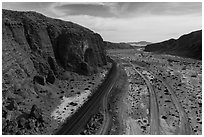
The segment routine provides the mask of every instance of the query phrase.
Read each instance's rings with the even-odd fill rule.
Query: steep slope
[[[101,67],[107,64],[103,40],[99,34],[97,34],[90,30],[74,23],[46,17],[44,15],[34,12],[21,12],[6,10],[2,10],[2,77],[2,93],[3,111],[2,118],[3,124],[2,128],[3,134],[48,134],[54,130],[49,127],[56,127],[58,126],[51,122],[50,113],[60,102],[59,96],[62,99],[61,93],[71,95],[75,93],[73,89],[69,94],[66,87],[70,87],[73,82],[74,76],[80,76],[84,75],[88,77],[90,75],[97,72]],[[66,79],[72,80],[71,82]],[[84,80],[80,78],[79,80]]]
[[[146,46],[145,49],[145,51],[149,52],[153,52],[160,53],[169,54],[178,56],[190,58],[197,59],[201,60],[202,58],[202,30],[198,30],[200,31],[195,31],[188,34],[183,35],[177,39],[171,39],[163,42],[151,44]]]
[[[131,44],[123,43],[114,43],[106,41],[104,41],[105,49],[133,49],[133,46],[129,45]]]
[[[24,51],[28,53],[32,52],[33,58],[38,58],[37,56],[43,57],[42,59],[48,60],[48,56],[49,57],[53,58],[54,65],[56,62],[66,70],[70,70],[85,74],[90,73],[90,69],[96,69],[97,66],[101,66],[107,63],[106,62],[105,53],[103,47],[103,40],[101,36],[83,27],[78,25],[71,22],[66,22],[59,20],[48,18],[40,14],[32,12],[15,12],[11,11],[3,10],[3,48],[8,47],[9,43],[13,42],[20,47],[25,47]]]

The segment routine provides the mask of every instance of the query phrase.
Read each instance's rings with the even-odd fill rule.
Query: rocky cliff
[[[153,52],[160,53],[169,54],[178,56],[190,58],[197,59],[201,60],[202,58],[202,30],[198,30],[200,31],[195,31],[185,35],[183,35],[177,39],[172,39],[162,42],[158,43],[150,44],[145,47],[145,51],[149,52]]]
[[[45,129],[49,127],[48,124],[45,128],[45,123],[49,123],[43,115],[41,108],[47,109],[46,116],[58,101],[60,100],[53,97],[60,92],[59,85],[55,84],[56,80],[62,80],[63,74],[65,72],[74,72],[80,75],[90,75],[97,72],[99,67],[106,65],[106,57],[103,40],[100,35],[88,29],[74,23],[50,18],[35,12],[21,12],[6,10],[2,10],[2,76],[3,74],[2,83],[2,92],[3,112],[2,116],[3,124],[3,134],[40,134],[44,134]],[[65,82],[64,82],[65,87],[70,84]],[[30,133],[32,128],[32,133]]]
[[[44,71],[48,70],[42,68],[50,68],[55,74],[58,69],[54,67],[61,67],[66,70],[74,71],[78,73],[89,74],[96,70],[97,66],[101,66],[106,64],[106,56],[103,47],[103,40],[100,35],[95,33],[88,29],[78,25],[71,22],[66,22],[61,20],[53,19],[49,18],[37,13],[33,12],[17,12],[13,11],[3,10],[3,17],[2,21],[3,27],[3,51],[5,50],[16,49],[17,52],[23,52],[21,56],[26,56],[26,59],[31,61],[28,66],[34,65],[34,67],[39,73],[43,73],[43,75],[47,75],[49,73]],[[9,62],[5,62],[6,64],[10,64]]]

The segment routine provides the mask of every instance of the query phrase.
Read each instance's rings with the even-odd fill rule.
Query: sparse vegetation
[[[146,125],[150,125],[151,116],[144,113],[143,114],[143,110],[138,108],[142,97],[140,93],[144,93],[144,86],[142,89],[142,85],[146,85],[144,81],[137,81],[141,77],[133,70],[135,69],[145,76],[150,83],[152,87],[155,92],[158,104],[160,120],[161,132],[167,134],[180,134],[179,131],[178,126],[182,123],[183,119],[180,115],[183,110],[187,118],[186,120],[190,125],[190,129],[192,134],[202,134],[202,84],[202,70],[201,61],[192,59],[188,59],[169,55],[162,55],[147,53],[142,51],[132,50],[109,50],[108,52],[111,57],[116,61],[123,66],[128,76],[129,80],[129,87],[128,94],[124,94],[123,99],[116,100],[116,102],[125,102],[125,98],[127,98],[126,104],[129,109],[128,110],[124,108],[123,109],[127,114],[119,113],[127,124],[124,128],[126,130],[126,134],[150,134],[151,126],[150,128],[146,127],[142,124],[139,130],[138,118],[143,118],[146,114],[147,118],[143,120],[145,120]],[[141,106],[145,106],[145,103],[148,104],[148,97],[146,97],[146,102]],[[144,131],[148,131],[150,132],[141,132],[141,128]],[[175,102],[175,99],[178,100],[179,104]],[[145,90],[149,92],[149,87]],[[181,108],[178,106],[181,105]],[[117,111],[117,108],[114,109]],[[172,96],[175,95],[176,97]]]

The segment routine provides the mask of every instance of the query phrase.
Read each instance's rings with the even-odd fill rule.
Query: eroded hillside
[[[202,60],[202,30],[198,30],[200,31],[195,31],[188,34],[183,35],[177,39],[172,39],[157,43],[150,44],[145,47],[145,51],[150,52],[154,52],[158,53],[174,55],[183,57],[197,59]]]
[[[59,127],[61,119],[64,119],[65,111],[70,108],[70,114],[74,113],[77,107],[81,105],[91,94],[102,81],[107,71],[105,65],[107,65],[105,50],[103,48],[104,43],[100,35],[88,29],[73,23],[55,19],[52,19],[38,13],[32,12],[20,12],[4,10],[2,12],[2,76],[2,98],[3,106],[2,110],[3,134],[50,134]],[[72,102],[68,101],[70,103],[64,108],[58,105],[68,98],[74,98]],[[57,105],[60,113],[56,112]]]

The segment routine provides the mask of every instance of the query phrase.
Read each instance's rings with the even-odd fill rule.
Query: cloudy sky
[[[188,2],[184,3],[172,2],[167,3],[155,2],[152,3],[148,2],[141,2],[127,3],[121,2],[107,3],[89,3],[75,3],[71,2],[67,3],[63,2],[62,3],[48,2],[39,3],[33,2],[24,3],[20,2],[12,3],[11,2],[7,3],[3,2],[2,6],[4,9],[21,10],[21,11],[30,10],[39,12],[47,16],[61,19],[74,22],[89,28],[94,31],[98,33],[102,36],[104,40],[115,42],[122,42],[139,41],[144,40],[152,42],[157,42],[172,38],[177,38],[185,33],[188,33],[192,31],[198,30],[202,28],[202,2]]]

